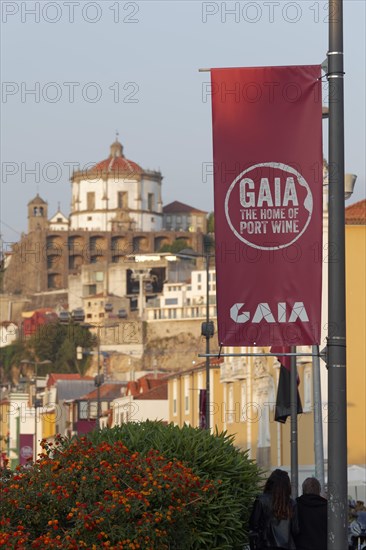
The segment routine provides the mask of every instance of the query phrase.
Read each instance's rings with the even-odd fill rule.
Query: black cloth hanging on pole
[[[287,419],[287,417],[291,416],[291,373],[286,367],[281,364],[280,371],[279,380],[276,399],[275,414],[275,421],[285,423]],[[300,396],[297,390],[297,413],[300,414],[303,412]]]

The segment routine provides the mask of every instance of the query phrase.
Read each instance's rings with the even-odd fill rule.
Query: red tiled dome
[[[141,174],[143,171],[141,167],[136,163],[127,159],[124,157],[110,157],[100,162],[89,170],[95,172],[93,171],[113,172],[122,173]]]
[[[110,148],[111,152],[108,158],[98,163],[87,171],[90,173],[96,173],[94,172],[103,173],[111,173],[123,175],[128,175],[132,176],[135,175],[140,174],[144,171],[138,164],[124,157],[123,152],[123,147],[121,143],[117,140],[112,144]]]

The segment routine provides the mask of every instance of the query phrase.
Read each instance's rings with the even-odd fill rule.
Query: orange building
[[[366,465],[366,336],[366,200],[364,199],[346,208],[346,300],[347,328],[347,371],[348,459],[349,464],[361,464]]]

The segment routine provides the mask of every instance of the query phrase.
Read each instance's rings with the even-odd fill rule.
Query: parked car
[[[104,307],[105,312],[112,312],[113,310],[113,304],[111,303],[106,303]]]
[[[73,310],[71,314],[72,319],[77,322],[84,322],[85,318],[85,313],[83,309],[81,308],[77,308]]]
[[[126,309],[122,308],[118,310],[118,318],[122,319],[126,319],[128,317],[128,313]]]
[[[65,310],[61,311],[60,311],[58,315],[58,320],[59,318],[60,323],[69,323],[70,321],[70,312]]]

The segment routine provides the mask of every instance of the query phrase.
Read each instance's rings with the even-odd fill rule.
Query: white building
[[[71,230],[108,231],[118,230],[157,231],[162,230],[163,222],[163,213],[161,192],[162,176],[160,172],[144,170],[136,163],[126,158],[123,153],[123,147],[117,139],[110,147],[110,154],[108,158],[98,163],[88,170],[74,172],[71,179],[72,185],[72,199],[70,220]]]
[[[14,342],[18,336],[18,326],[14,323],[10,321],[4,321],[0,323],[0,348],[7,346]]]
[[[59,206],[56,214],[49,219],[49,230],[52,231],[68,231],[69,227],[69,220],[61,211]]]
[[[168,390],[166,375],[162,374],[153,375],[150,373],[134,381],[130,381],[127,386],[126,396],[114,399],[112,406],[112,426],[120,425],[130,422],[140,422],[148,420],[155,421],[153,420],[169,421],[169,413]]]
[[[191,278],[189,282],[168,282],[164,284],[163,292],[161,296],[147,303],[145,314],[147,320],[170,319],[186,319],[206,317],[206,309],[207,289],[206,285],[207,279],[207,275],[206,270],[195,270],[191,272]],[[211,319],[216,318],[216,274],[215,269],[209,269],[208,275],[209,279],[209,315]]]

